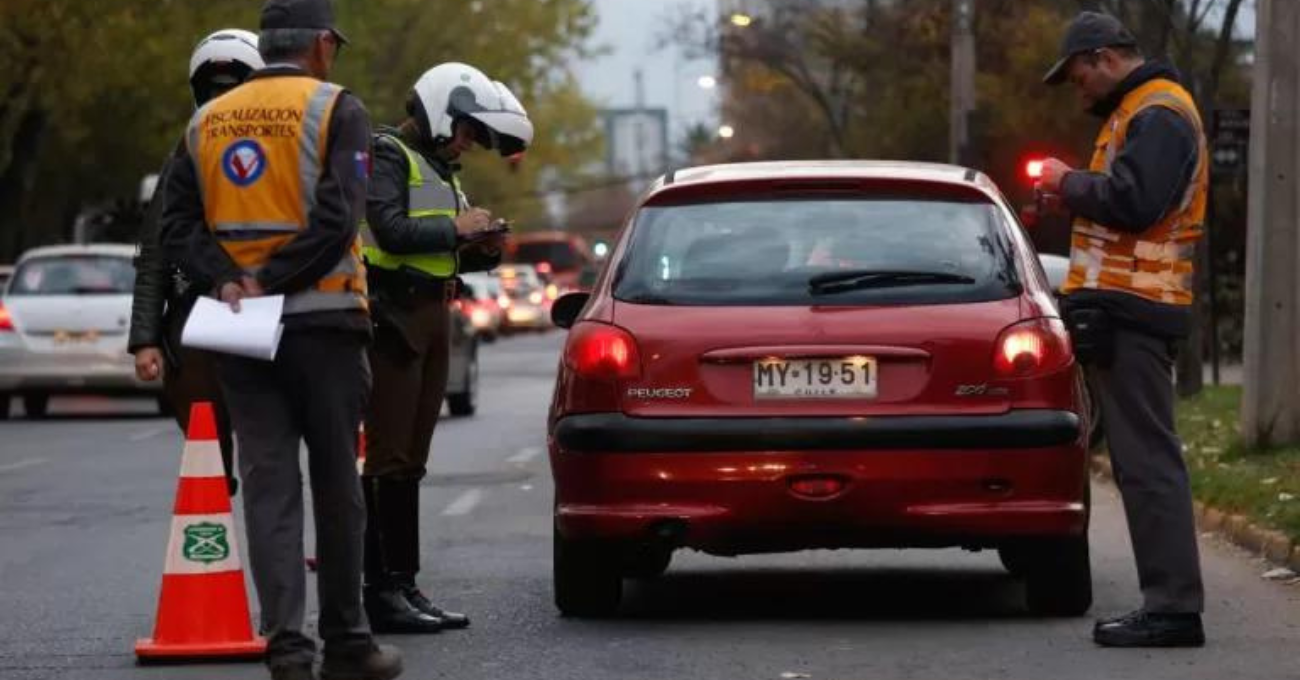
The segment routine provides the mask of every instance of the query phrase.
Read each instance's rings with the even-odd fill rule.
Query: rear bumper
[[[64,354],[50,354],[20,351],[0,351],[0,391],[19,393],[48,393],[52,394],[157,392],[161,390],[161,382],[142,382],[136,378],[133,359],[130,355],[102,354],[86,355]]]
[[[1042,410],[1020,410],[997,415],[959,416],[902,416],[839,418],[637,418],[615,413],[585,414],[566,417],[557,422],[554,434],[560,448],[572,452],[633,453],[663,451],[698,452],[786,450],[895,449],[969,449],[973,448],[1018,449],[1067,445],[1080,439],[1080,418],[1070,411]]]
[[[830,419],[717,419],[701,443],[686,434],[704,429],[705,422],[689,420],[688,433],[671,425],[656,431],[635,419],[611,420],[582,415],[561,420],[552,434],[552,464],[557,486],[556,526],[565,537],[637,541],[662,541],[724,555],[819,548],[888,547],[992,547],[1020,538],[1076,536],[1087,531],[1087,460],[1074,415],[1066,412],[1026,412],[1013,419],[994,417],[982,428],[964,420],[879,418],[875,428]],[[797,493],[792,483],[803,478],[836,479],[843,488],[832,496],[812,498]],[[624,438],[609,450],[599,450],[591,446],[618,432]],[[650,446],[667,443],[678,445],[651,450]]]

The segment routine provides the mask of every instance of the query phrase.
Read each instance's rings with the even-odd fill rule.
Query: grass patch
[[[1293,541],[1300,542],[1300,446],[1265,450],[1248,450],[1240,443],[1238,415],[1242,388],[1234,386],[1206,387],[1200,395],[1179,402],[1177,410],[1178,433],[1182,437],[1191,474],[1193,494],[1200,501],[1225,511],[1247,515],[1257,524],[1285,532]]]

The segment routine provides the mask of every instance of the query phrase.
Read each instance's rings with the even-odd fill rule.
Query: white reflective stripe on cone
[[[183,478],[202,478],[225,477],[225,473],[219,443],[213,440],[186,441],[183,451],[180,475]]]
[[[209,574],[242,570],[233,518],[230,514],[211,515],[179,515],[173,516],[165,566],[164,575],[197,574]]]

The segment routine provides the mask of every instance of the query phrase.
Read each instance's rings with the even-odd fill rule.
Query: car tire
[[[471,350],[470,360],[466,362],[465,391],[460,393],[449,394],[447,400],[449,411],[453,416],[462,417],[472,416],[476,412],[477,404],[479,373],[477,347]]]
[[[1019,545],[1006,545],[998,548],[999,559],[1008,573],[1019,578],[1024,577],[1030,570],[1030,562],[1028,550]]]
[[[11,413],[11,409],[12,395],[5,393],[0,393],[0,420],[9,420]]]
[[[651,546],[639,546],[630,550],[624,555],[623,566],[623,575],[629,578],[640,579],[652,579],[662,576],[668,569],[671,563],[673,551],[667,548]]]
[[[41,419],[46,417],[48,413],[49,395],[43,394],[30,394],[23,396],[23,403],[26,416],[33,419]]]
[[[1087,535],[1041,542],[1032,549],[1025,578],[1026,602],[1031,613],[1042,616],[1076,617],[1085,614],[1091,606],[1093,597],[1089,549]]]
[[[565,539],[557,528],[553,532],[553,586],[555,603],[562,616],[586,618],[607,617],[616,613],[622,596],[622,575],[616,552],[602,542]]]

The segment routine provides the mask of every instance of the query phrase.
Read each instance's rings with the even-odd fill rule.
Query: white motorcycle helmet
[[[524,152],[532,142],[534,129],[525,109],[505,85],[489,79],[484,73],[469,65],[454,62],[441,64],[427,71],[417,80],[408,104],[408,113],[415,118],[423,133],[436,144],[452,138],[454,121],[464,118],[476,122],[474,126],[476,141],[485,148],[496,149],[504,158]]]
[[[264,62],[258,50],[258,36],[250,31],[238,29],[224,29],[211,34],[198,43],[192,54],[189,67],[189,81],[196,105],[202,105],[212,98],[241,83],[254,71],[264,67]]]

